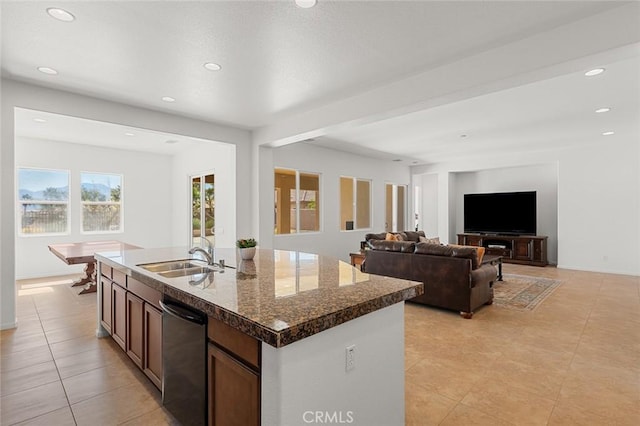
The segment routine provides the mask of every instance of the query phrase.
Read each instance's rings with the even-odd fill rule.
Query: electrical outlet
[[[346,371],[354,370],[355,366],[355,351],[356,347],[355,345],[351,345],[346,348],[346,357],[345,362],[346,360],[345,367]]]

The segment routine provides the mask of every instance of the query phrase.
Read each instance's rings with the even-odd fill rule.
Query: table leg
[[[79,294],[95,293],[97,290],[95,269],[96,265],[95,261],[87,264],[87,266],[85,269],[85,276],[79,281],[84,281],[85,285],[86,284],[84,288]]]
[[[84,276],[77,280],[72,284],[72,287],[79,286],[83,286],[89,283],[95,283],[95,268],[96,264],[94,260],[94,262],[90,262],[85,266],[84,271]]]
[[[499,281],[503,281],[502,268],[502,260],[501,258],[498,262],[498,275],[497,280]]]

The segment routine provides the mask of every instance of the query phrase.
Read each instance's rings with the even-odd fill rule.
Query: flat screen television
[[[464,194],[464,233],[504,234],[509,235],[536,235],[537,209],[536,191],[521,192],[485,193]]]

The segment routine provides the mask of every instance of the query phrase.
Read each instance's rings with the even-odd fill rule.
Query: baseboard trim
[[[17,326],[17,321],[13,321],[15,322],[0,324],[0,330],[4,330],[16,328]]]
[[[591,269],[589,268],[558,264],[557,267],[559,269],[565,269],[570,270],[590,272],[597,273],[601,273],[617,275],[636,276],[640,276],[640,272],[636,273],[629,271],[605,270]]]

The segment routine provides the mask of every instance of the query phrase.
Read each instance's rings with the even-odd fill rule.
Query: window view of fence
[[[289,234],[307,232],[316,232],[320,230],[320,195],[319,191],[320,181],[320,174],[306,173],[288,169],[275,169],[274,182],[274,234]]]
[[[122,231],[122,210],[121,206],[122,184],[122,176],[111,174],[81,173],[82,232],[118,232]]]
[[[18,168],[18,207],[20,211],[20,228],[19,233],[25,235],[52,234],[61,234],[69,232],[69,172],[64,170],[57,170]]]

